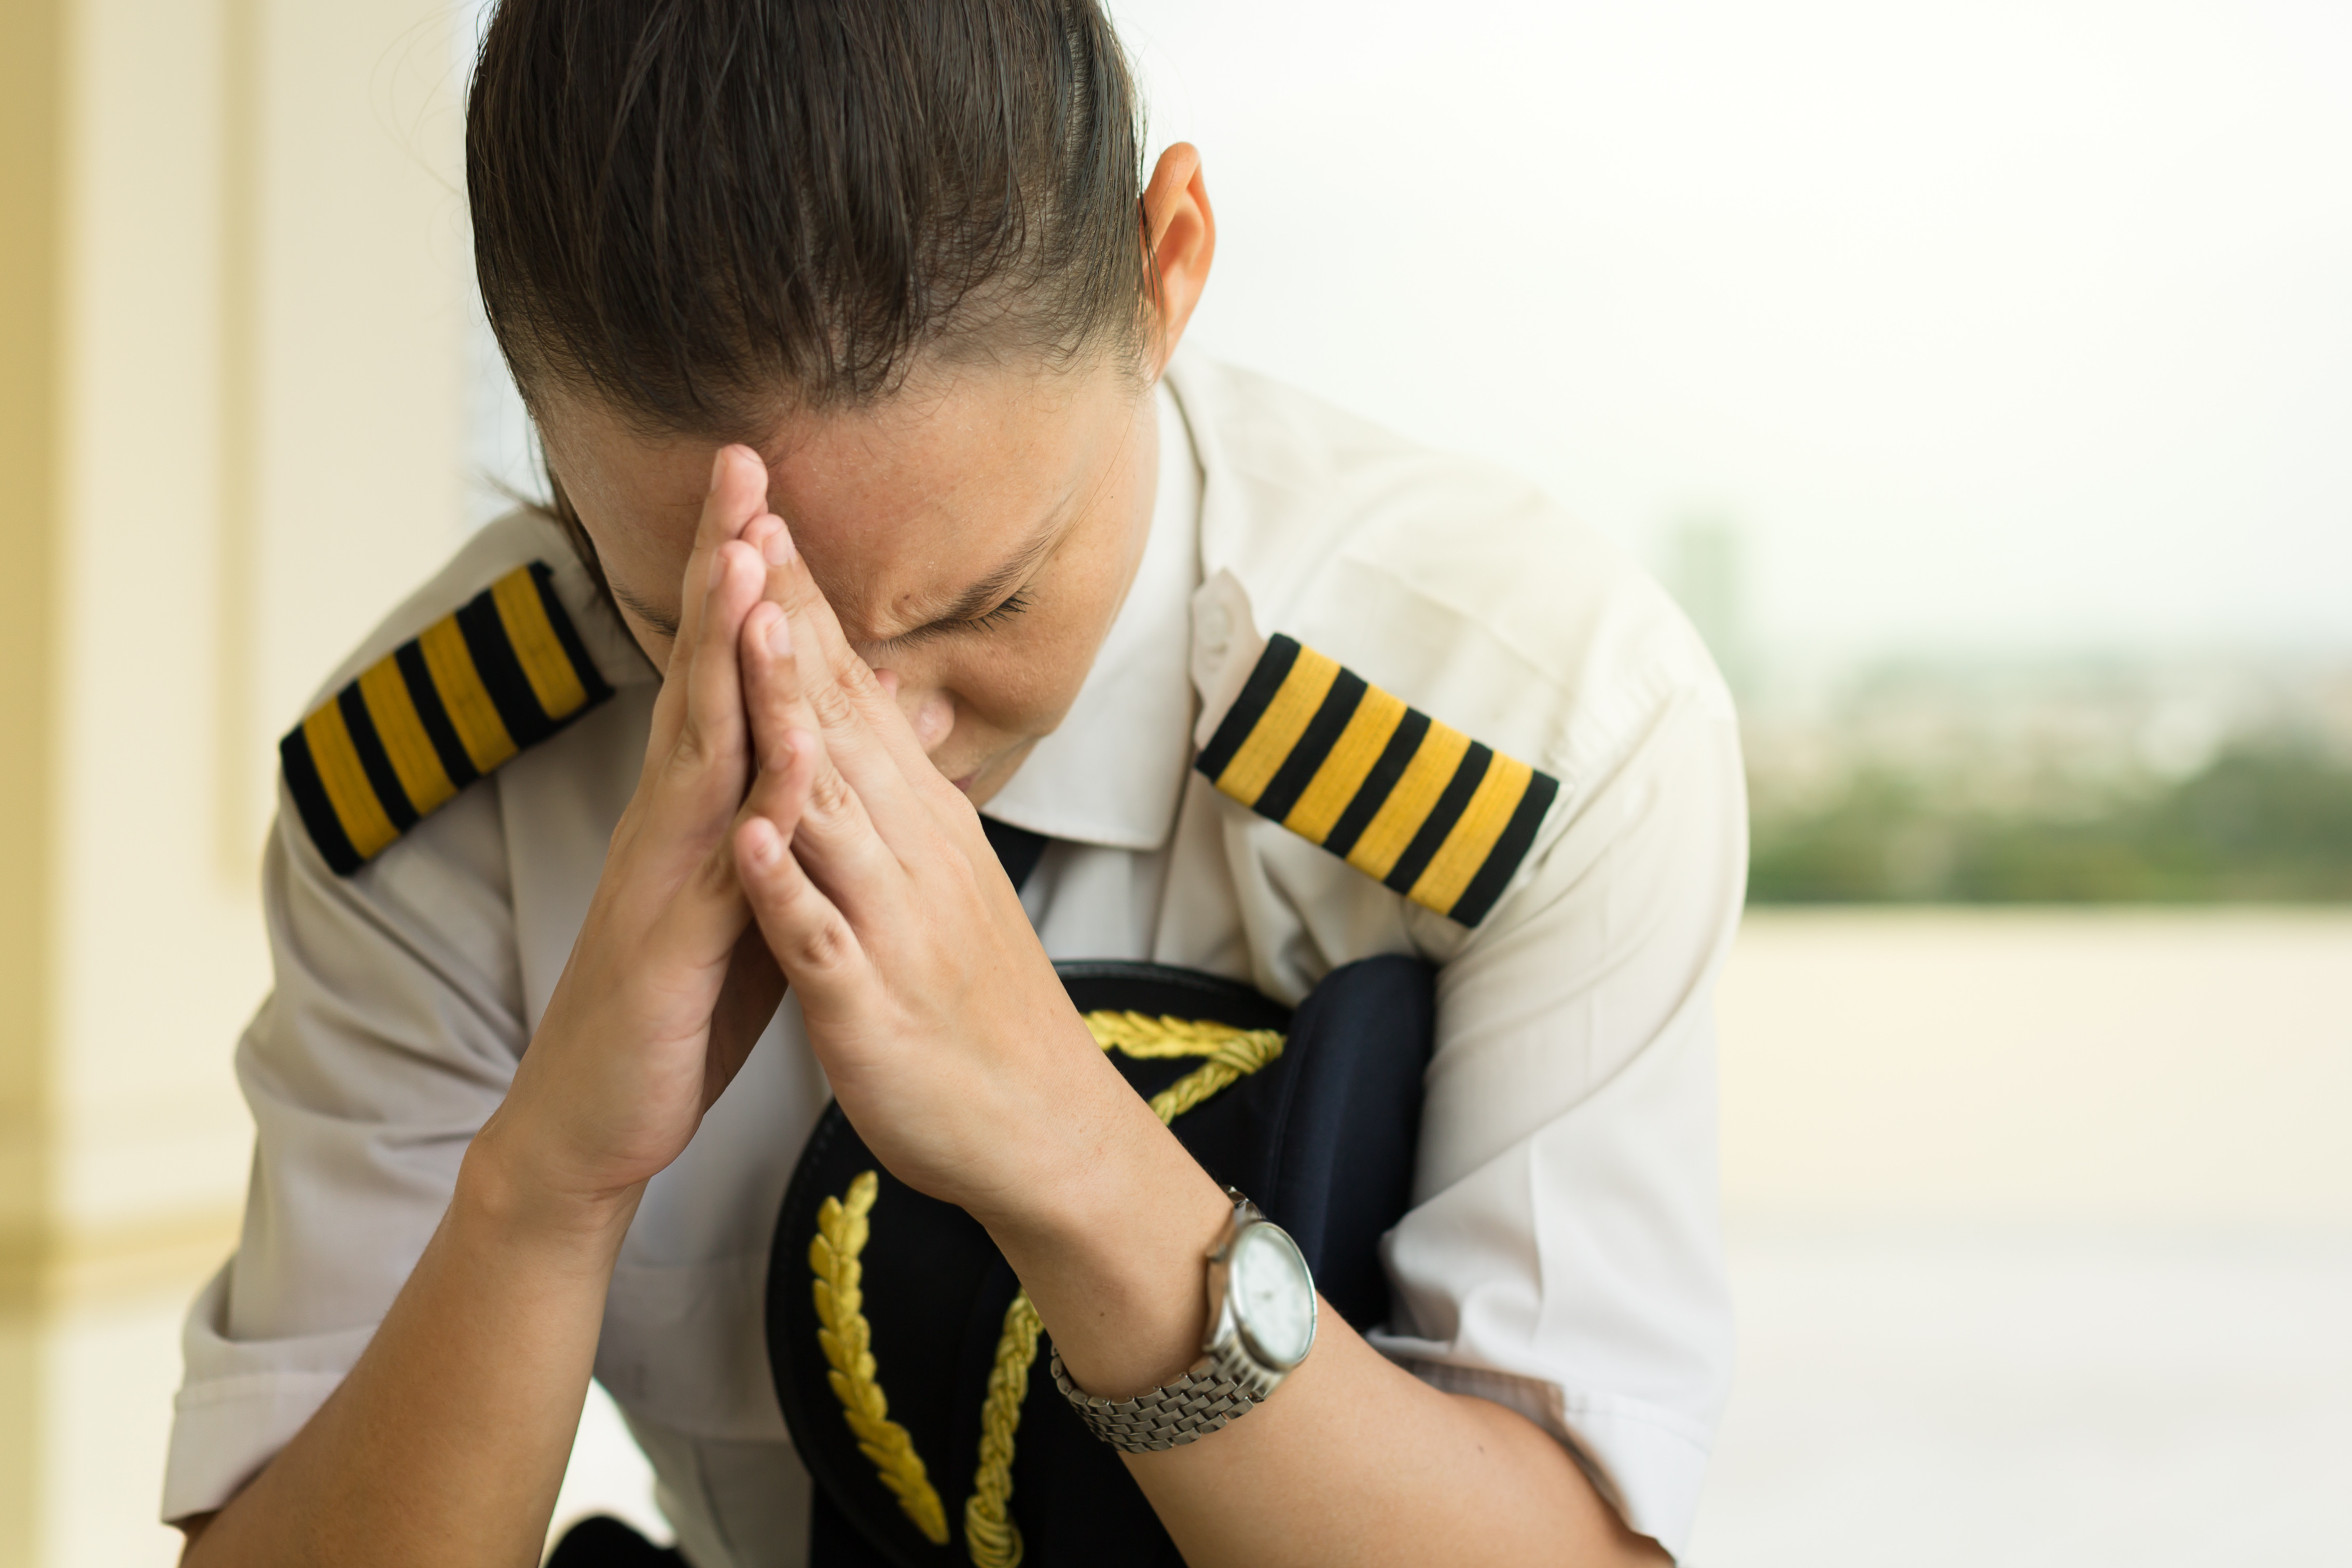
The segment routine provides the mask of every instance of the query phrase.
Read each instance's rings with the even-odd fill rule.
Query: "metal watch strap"
[[[1250,1363],[1238,1343],[1231,1342],[1208,1354],[1180,1378],[1131,1399],[1111,1401],[1086,1394],[1070,1381],[1056,1348],[1050,1356],[1050,1369],[1056,1387],[1097,1438],[1125,1452],[1162,1451],[1186,1444],[1218,1430],[1261,1401],[1270,1390],[1264,1385],[1264,1373]]]

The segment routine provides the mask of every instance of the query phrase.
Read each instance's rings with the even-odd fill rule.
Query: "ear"
[[[1152,371],[1155,379],[1173,352],[1207,282],[1215,246],[1215,222],[1202,176],[1199,151],[1190,143],[1177,142],[1163,151],[1142,197],[1143,222],[1149,245],[1147,262],[1156,275],[1159,320]]]

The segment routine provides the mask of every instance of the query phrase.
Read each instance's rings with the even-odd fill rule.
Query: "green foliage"
[[[2227,750],[2201,771],[2172,786],[2118,795],[2088,810],[1998,810],[1952,799],[1927,784],[1881,771],[1861,773],[1830,806],[1784,814],[1759,810],[1755,824],[1749,883],[1751,903],[1880,902],[2067,902],[2352,901],[2352,769],[2309,747],[2273,746]]]

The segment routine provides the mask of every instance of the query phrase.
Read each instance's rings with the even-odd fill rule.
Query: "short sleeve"
[[[1562,1439],[1633,1528],[1677,1552],[1687,1537],[1731,1371],[1732,1331],[1720,1240],[1712,993],[1745,893],[1745,794],[1735,724],[1718,687],[1668,693],[1615,750],[1565,780],[1557,817],[1511,892],[1440,972],[1438,1044],[1430,1071],[1413,1207],[1384,1243],[1396,1316],[1374,1343],[1436,1385],[1509,1405]]]
[[[222,1507],[300,1428],[357,1361],[445,1213],[466,1147],[504,1096],[525,1038],[496,778],[479,782],[415,829],[396,849],[346,878],[335,875],[310,842],[284,794],[264,867],[264,904],[275,969],[275,989],[241,1039],[236,1067],[257,1130],[254,1166],[239,1250],[194,1302],[184,1329],[185,1364],[168,1458],[163,1512],[167,1521]]]

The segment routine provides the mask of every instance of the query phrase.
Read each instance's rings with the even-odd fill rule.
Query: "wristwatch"
[[[1098,1438],[1125,1452],[1159,1451],[1189,1443],[1217,1430],[1269,1396],[1310,1352],[1317,1330],[1318,1302],[1310,1270],[1296,1242],[1242,1194],[1228,1186],[1234,1207],[1226,1226],[1207,1257],[1209,1327],[1202,1359],[1180,1379],[1133,1398],[1113,1402],[1088,1395],[1073,1385],[1055,1349],[1049,1364],[1056,1387]]]

